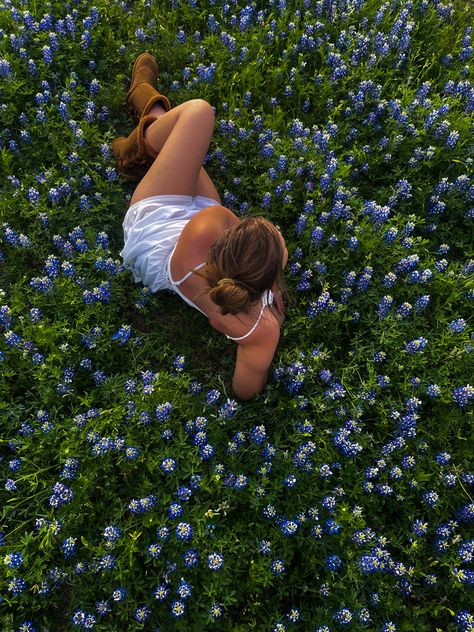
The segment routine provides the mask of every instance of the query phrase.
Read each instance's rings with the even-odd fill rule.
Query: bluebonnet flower
[[[234,400],[228,399],[219,409],[219,417],[223,419],[228,419],[232,417],[238,409],[238,403]]]
[[[213,456],[215,451],[214,447],[210,444],[206,443],[205,445],[200,445],[199,448],[199,455],[202,460],[210,460]]]
[[[68,457],[65,462],[63,469],[60,473],[61,478],[69,479],[73,479],[77,477],[77,472],[79,464],[79,459],[72,457]]]
[[[474,540],[466,540],[459,548],[457,553],[459,558],[461,558],[461,563],[464,564],[472,563],[474,560]]]
[[[424,349],[428,343],[427,338],[421,337],[418,339],[412,340],[405,345],[405,351],[410,354],[418,353]]]
[[[159,601],[164,601],[167,597],[169,595],[170,591],[169,587],[165,584],[159,584],[155,589],[154,593],[154,597]]]
[[[160,470],[161,468],[165,473],[169,473],[173,472],[176,468],[176,461],[174,458],[170,457],[166,457],[162,462],[160,466]]]
[[[192,490],[189,488],[183,485],[179,486],[176,492],[176,496],[177,495],[179,500],[184,501],[188,501],[190,498],[192,494]]]
[[[170,534],[170,530],[167,526],[163,525],[158,528],[156,533],[158,538],[164,541],[168,539]]]
[[[459,582],[468,586],[472,586],[474,583],[474,571],[466,569],[461,569],[455,566],[450,569],[452,574]]]
[[[186,599],[190,597],[192,593],[192,586],[182,578],[181,578],[176,592],[181,599]]]
[[[21,623],[18,629],[18,632],[37,632],[38,629],[36,628],[31,620],[26,620]]]
[[[87,616],[88,616],[86,612],[80,609],[74,612],[71,617],[71,621],[73,625],[77,625],[83,627],[85,627],[85,623]]]
[[[445,141],[445,147],[449,149],[453,149],[456,145],[458,140],[459,140],[460,134],[457,130],[452,130],[446,138]]]
[[[132,499],[129,504],[128,508],[132,513],[136,515],[145,512],[149,511],[156,505],[157,499],[153,494],[149,496],[137,499]]]
[[[257,445],[261,444],[266,438],[266,431],[265,426],[262,425],[258,426],[253,426],[250,430],[249,435],[252,442]]]
[[[49,65],[52,63],[53,57],[52,50],[50,46],[46,45],[45,44],[42,48],[43,59],[45,63],[45,64]]]
[[[423,500],[429,507],[433,507],[437,505],[439,500],[439,495],[434,491],[425,491],[427,492],[423,492],[422,496]]]
[[[451,459],[451,455],[449,453],[445,452],[441,452],[437,454],[435,458],[436,462],[440,465],[444,465],[448,463]]]
[[[183,508],[182,507],[179,503],[175,502],[170,505],[167,509],[168,514],[171,519],[175,519],[181,516],[183,512]]]
[[[415,310],[419,313],[421,313],[425,310],[428,305],[430,301],[430,296],[428,295],[421,295],[415,302],[414,306]]]
[[[184,565],[188,568],[192,568],[199,564],[200,558],[198,551],[195,549],[189,549],[182,554]]]
[[[0,60],[0,79],[5,79],[12,80],[13,78],[13,72],[10,63],[7,59],[3,58],[1,59]]]
[[[213,571],[221,569],[224,563],[224,559],[222,555],[218,553],[214,552],[210,554],[209,554],[207,558],[208,564],[209,569],[213,570]]]
[[[353,236],[349,238],[346,243],[349,250],[355,251],[359,246],[360,243],[357,237]]]
[[[280,526],[280,529],[283,534],[284,535],[288,537],[295,535],[298,529],[298,523],[293,520],[283,520],[283,521]]]
[[[462,408],[467,406],[468,402],[474,397],[474,389],[471,385],[467,384],[466,386],[456,388],[451,391],[451,395],[455,403]]]
[[[330,518],[325,521],[324,528],[324,532],[330,535],[334,535],[340,532],[341,527],[342,526],[331,518]]]
[[[206,402],[209,406],[213,404],[219,399],[220,395],[221,395],[219,391],[215,389],[210,389],[206,395]]]
[[[7,586],[7,590],[14,595],[18,595],[22,593],[26,588],[26,582],[22,579],[18,577],[14,577],[8,581]]]
[[[178,355],[174,357],[172,365],[177,370],[175,371],[180,372],[184,369],[186,362],[185,356],[180,356]]]
[[[289,613],[287,613],[286,617],[290,622],[295,623],[299,621],[300,620],[300,616],[299,612],[296,608],[292,608]]]
[[[391,382],[390,377],[385,375],[380,375],[376,377],[376,379],[377,385],[381,387],[381,388],[385,388],[389,386]]]
[[[96,611],[99,616],[104,616],[111,611],[111,607],[107,602],[107,601],[102,600],[95,603]]]
[[[8,567],[12,568],[16,568],[20,567],[24,560],[23,559],[23,553],[21,552],[14,552],[8,554],[4,556],[3,561]]]
[[[180,522],[176,527],[175,531],[177,539],[188,542],[192,539],[193,534],[193,530],[191,524],[184,522]]]
[[[180,600],[174,600],[170,605],[170,613],[172,617],[177,618],[184,616],[186,610],[186,606],[184,602]]]
[[[457,510],[456,515],[456,519],[462,523],[474,521],[474,503],[470,503],[463,506]]]
[[[292,474],[289,475],[284,478],[283,483],[286,487],[291,488],[295,485],[297,481],[296,477]]]
[[[144,41],[148,38],[147,37],[145,30],[142,28],[137,28],[134,33],[135,37],[140,41]]]
[[[272,573],[278,576],[279,575],[283,574],[285,571],[285,565],[283,561],[279,558],[275,558],[270,564],[270,569]]]
[[[110,525],[105,527],[103,531],[103,536],[108,543],[113,543],[117,541],[123,535],[123,531],[114,525]]]
[[[393,298],[390,294],[386,294],[382,299],[377,306],[377,313],[382,321],[387,317],[389,313],[392,308],[393,302]]]
[[[159,421],[166,422],[169,418],[173,409],[173,402],[164,402],[164,403],[157,405],[155,409],[155,416]]]
[[[465,329],[466,325],[466,321],[462,318],[458,318],[454,320],[449,324],[449,329],[452,334],[461,332]]]
[[[470,611],[464,610],[460,610],[455,617],[455,622],[462,626],[462,632],[471,632],[472,626],[474,623],[474,615],[469,612]]]
[[[236,476],[234,482],[233,480],[232,487],[235,489],[242,489],[247,485],[248,481],[248,477],[242,474],[240,474]]]
[[[125,450],[125,456],[127,460],[135,460],[140,454],[140,452],[138,448],[134,446],[128,446]]]
[[[73,499],[74,495],[71,489],[62,483],[58,482],[52,486],[53,493],[49,499],[49,503],[51,507],[58,507],[63,504],[69,503]]]
[[[324,236],[324,229],[319,226],[315,226],[311,232],[310,237],[311,242],[313,246],[317,246],[321,243]]]
[[[332,571],[339,571],[342,565],[342,561],[339,556],[335,555],[330,555],[332,556],[327,556],[324,561],[324,565],[326,569]]]
[[[206,432],[204,431],[198,431],[194,434],[193,439],[193,445],[197,445],[201,446],[206,444],[207,442],[208,436]]]
[[[76,555],[77,551],[77,546],[76,544],[77,538],[69,537],[65,538],[60,546],[62,552],[65,558],[67,559]]]
[[[127,594],[127,590],[125,588],[121,587],[117,587],[112,591],[111,595],[111,599],[116,602],[120,602],[124,600]]]
[[[342,608],[334,612],[333,617],[334,621],[339,624],[344,625],[349,625],[353,618],[353,612],[346,608]]]
[[[149,607],[146,605],[141,605],[134,610],[134,618],[140,623],[142,623],[148,620],[151,615],[151,611]]]
[[[105,372],[99,370],[92,372],[92,377],[96,384],[100,384],[104,383],[107,378]]]
[[[12,472],[18,472],[21,467],[21,459],[12,459],[12,460],[8,462],[8,469]]]
[[[209,610],[209,615],[213,621],[217,619],[222,615],[223,611],[222,605],[216,602],[213,602],[210,607]]]
[[[147,551],[148,555],[154,559],[157,559],[161,554],[163,547],[155,542],[154,542],[148,546]]]

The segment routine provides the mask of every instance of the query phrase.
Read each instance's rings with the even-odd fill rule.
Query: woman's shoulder
[[[256,347],[260,348],[277,346],[280,335],[280,325],[273,311],[273,306],[269,305],[265,307],[260,300],[258,310],[256,308],[251,316],[243,315],[227,315],[223,316],[217,312],[209,317],[209,322],[214,328],[230,337],[241,347]]]
[[[201,244],[205,247],[209,247],[211,243],[217,239],[222,232],[241,220],[229,209],[220,205],[205,207],[198,213],[192,217],[183,229],[180,239],[180,243],[185,249],[190,243],[195,247]]]
[[[195,224],[196,226],[212,228],[217,226],[224,230],[231,227],[233,225],[240,222],[240,220],[231,210],[224,206],[218,204],[206,207],[194,216]]]
[[[210,247],[226,229],[230,227],[239,220],[230,210],[225,207],[217,205],[206,207],[194,215],[185,225],[178,239],[171,264],[173,277],[180,278],[191,269],[205,261]],[[194,275],[186,282],[192,285]]]

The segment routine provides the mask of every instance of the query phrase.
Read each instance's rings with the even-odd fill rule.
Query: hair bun
[[[243,311],[248,312],[251,300],[248,286],[236,279],[227,277],[223,277],[210,289],[209,293],[211,300],[221,307],[223,316],[228,313],[235,314]]]
[[[235,279],[234,279],[226,277],[222,278],[217,282],[216,287],[221,287],[230,283],[230,284],[234,284],[235,283]]]

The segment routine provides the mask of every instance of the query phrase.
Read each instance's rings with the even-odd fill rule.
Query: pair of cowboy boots
[[[158,71],[155,59],[148,53],[143,53],[138,57],[133,66],[131,84],[126,99],[126,109],[138,124],[128,137],[118,137],[112,143],[112,151],[116,160],[118,172],[127,180],[137,180],[144,175],[158,154],[145,139],[144,133],[146,128],[156,120],[155,116],[149,115],[149,111],[156,104],[162,105],[166,112],[172,108],[167,97],[159,93],[155,87],[157,82]]]

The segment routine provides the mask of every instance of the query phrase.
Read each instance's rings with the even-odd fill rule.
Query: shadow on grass
[[[161,364],[164,357],[157,351],[166,348],[170,350],[172,355],[184,355],[186,359],[186,371],[200,381],[215,383],[217,374],[230,390],[230,386],[235,360],[235,345],[226,340],[223,335],[214,330],[203,315],[184,304],[182,300],[170,292],[163,291],[158,293],[150,299],[146,311],[131,310],[128,321],[136,332],[148,336],[153,347],[157,349],[156,361]]]

